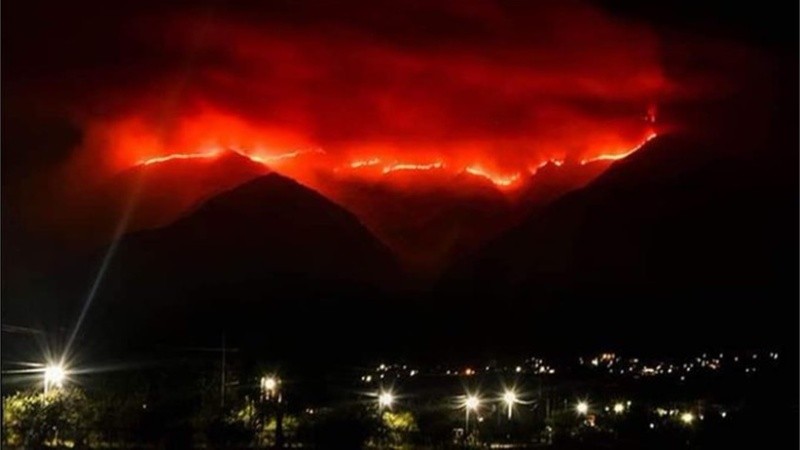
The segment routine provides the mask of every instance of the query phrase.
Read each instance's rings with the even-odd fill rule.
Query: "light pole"
[[[507,390],[503,396],[503,400],[507,406],[507,412],[509,421],[512,417],[512,412],[513,406],[518,400],[517,395],[511,390]]]
[[[477,396],[468,394],[466,398],[464,403],[465,411],[465,437],[468,433],[469,429],[469,419],[470,411],[472,410],[477,412],[477,410],[480,404],[480,400]]]
[[[585,415],[589,412],[589,407],[588,402],[584,401],[579,401],[575,407],[576,411],[579,415]]]
[[[282,396],[279,390],[280,380],[275,376],[267,375],[261,377],[260,384],[262,395],[262,399],[268,401],[274,401],[274,408],[276,425],[275,432],[275,445],[278,449],[283,447],[283,421]]]

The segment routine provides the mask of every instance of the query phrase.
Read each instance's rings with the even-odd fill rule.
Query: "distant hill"
[[[511,191],[503,192],[489,180],[464,172],[453,175],[394,172],[377,181],[352,179],[322,179],[321,188],[325,194],[353,212],[383,241],[397,254],[400,261],[426,285],[430,279],[435,279],[452,264],[513,227],[534,210],[542,207],[568,192],[583,187],[610,165],[606,160],[583,165],[573,162],[562,165],[547,164],[532,175],[528,175]]]
[[[516,312],[508,317],[508,328],[523,327],[536,336],[563,331],[576,334],[573,341],[589,345],[592,335],[602,336],[603,342],[628,340],[639,334],[642,344],[658,342],[667,346],[674,332],[703,337],[707,343],[730,344],[741,330],[763,330],[761,337],[768,340],[781,334],[773,326],[793,307],[797,268],[796,193],[786,187],[791,180],[775,170],[775,164],[750,153],[728,151],[709,141],[667,135],[653,141],[631,157],[618,162],[592,183],[553,202],[449,271],[441,285],[440,296],[466,302],[490,298],[498,308]]]
[[[120,340],[144,327],[151,331],[150,339],[169,341],[215,338],[226,328],[232,337],[238,333],[256,335],[264,341],[290,331],[319,327],[329,330],[339,325],[329,321],[332,313],[345,314],[350,309],[363,309],[363,303],[381,302],[379,293],[397,283],[399,271],[392,254],[353,215],[312,190],[278,174],[267,174],[210,199],[171,225],[125,236],[116,249],[86,324],[88,329],[102,330],[94,335],[115,336]],[[74,277],[82,287],[90,284],[85,275]],[[95,268],[101,266],[101,254],[91,264],[81,265]]]
[[[123,210],[131,205],[134,209],[127,229],[136,230],[159,227],[171,223],[209,198],[270,172],[267,167],[232,151],[227,151],[216,157],[207,159],[177,159],[161,162],[157,164],[139,165],[122,172],[111,179],[100,190],[99,203],[103,206],[96,209],[108,215],[106,222],[115,225]]]
[[[513,225],[519,215],[509,198],[484,179],[465,174],[425,178],[420,184],[421,174],[394,173],[379,182],[368,182],[357,180],[330,180],[324,186],[327,195],[353,212],[398,255],[399,260],[417,276],[423,280],[434,278],[457,257],[474,249]]]

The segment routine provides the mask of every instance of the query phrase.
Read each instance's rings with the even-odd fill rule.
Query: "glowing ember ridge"
[[[290,152],[264,156],[252,155],[241,149],[230,148],[229,151],[233,152],[254,162],[264,165],[266,165],[288,159],[291,159],[307,153],[325,153],[323,149],[305,150],[295,150]],[[141,160],[137,165],[148,165],[166,162],[171,160],[194,159],[206,159],[215,158],[221,155],[226,150],[216,149],[207,152],[195,153],[178,153]]]
[[[213,158],[219,156],[221,152],[220,150],[213,150],[208,152],[202,153],[177,153],[159,157],[155,157],[142,160],[137,164],[142,165],[148,165],[179,159],[194,159]]]
[[[357,168],[373,166],[377,165],[381,162],[379,158],[370,158],[372,159],[362,160],[351,161],[350,166],[352,168]]]
[[[505,176],[494,175],[488,172],[479,166],[473,165],[465,168],[465,171],[470,174],[484,178],[490,181],[497,186],[508,187],[515,183],[519,180],[520,176],[518,172],[511,175]]]
[[[236,153],[249,159],[254,162],[260,163],[266,165],[288,159],[292,159],[307,153],[325,153],[323,149],[303,150],[295,150],[290,152],[273,155],[264,156],[260,156],[249,154],[242,150],[238,149],[231,149]]]
[[[528,170],[531,175],[535,175],[538,171],[549,164],[553,164],[557,167],[561,167],[565,163],[565,159],[551,158],[540,162],[537,166],[533,167],[529,167]]]
[[[610,161],[614,161],[626,158],[640,149],[646,144],[657,137],[657,133],[652,133],[648,135],[644,141],[636,146],[622,153],[614,154],[602,154],[595,157],[591,158],[582,159],[580,163],[582,165],[592,162],[605,160]]]
[[[427,170],[440,169],[444,168],[444,163],[440,161],[435,162],[427,164],[421,164],[399,163],[383,167],[382,173],[385,174],[396,171],[419,170]]]

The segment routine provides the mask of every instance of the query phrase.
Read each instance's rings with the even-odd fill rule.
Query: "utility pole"
[[[226,341],[226,334],[223,330],[222,335],[222,347],[164,347],[172,350],[186,352],[207,352],[220,353],[221,358],[219,380],[220,378],[220,406],[223,407],[225,406],[226,393],[228,384],[236,384],[235,375],[232,383],[228,381],[227,372],[227,353],[237,353],[240,349],[236,348],[228,348]],[[213,376],[213,361],[215,357],[213,356],[208,359],[203,360],[211,364],[209,376]]]
[[[226,339],[224,331],[222,334],[221,365],[221,408],[224,408],[225,404],[225,397],[226,391],[225,387],[226,381],[225,377],[226,367]]]
[[[277,400],[276,419],[275,444],[276,449],[282,449],[284,446],[283,423],[283,411],[282,398],[280,395]]]

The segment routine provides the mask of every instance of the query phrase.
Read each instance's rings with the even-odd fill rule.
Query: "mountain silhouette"
[[[294,330],[310,327],[329,330],[340,325],[329,322],[330,315],[369,309],[369,304],[380,301],[382,291],[396,283],[399,271],[392,254],[353,215],[314,191],[272,172],[207,200],[190,213],[165,227],[137,232],[124,237],[113,252],[87,322],[88,333],[115,338],[122,342],[144,327],[151,331],[146,342],[213,339],[226,329],[230,335],[252,333],[262,343]],[[91,285],[92,276],[70,276],[82,286]],[[102,255],[97,255],[92,264],[80,266],[102,267]],[[139,336],[137,344],[146,344]]]
[[[792,278],[796,273],[796,201],[788,184],[792,178],[773,161],[753,152],[731,152],[729,141],[723,143],[670,134],[650,142],[637,153],[614,164],[593,182],[554,201],[450,270],[441,283],[439,296],[472,303],[478,298],[492,298],[498,308],[517,312],[509,316],[508,330],[520,327],[540,337],[569,330],[577,335],[573,341],[589,346],[593,336],[602,336],[601,341],[628,344],[638,338],[640,345],[668,345],[675,330],[721,345],[733,344],[742,329],[764,329],[759,338],[769,342],[780,339],[779,327],[792,305],[786,294],[797,290]],[[464,313],[463,323],[470,323],[469,313]]]

